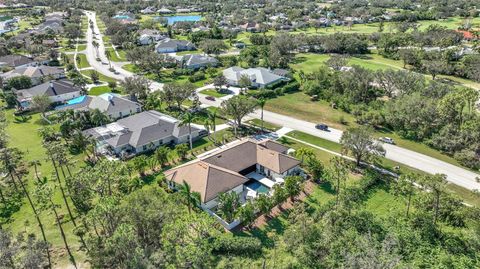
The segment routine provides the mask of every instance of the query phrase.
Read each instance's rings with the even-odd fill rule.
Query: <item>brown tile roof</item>
[[[183,184],[184,181],[190,185],[192,191],[200,193],[202,203],[208,202],[216,197],[220,193],[228,191],[242,184],[246,183],[248,179],[238,173],[198,160],[196,161],[170,170],[165,173],[167,179],[178,184]]]

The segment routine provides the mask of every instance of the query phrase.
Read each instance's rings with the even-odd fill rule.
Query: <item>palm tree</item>
[[[212,131],[212,135],[214,143],[216,144],[216,125],[217,111],[215,110],[211,111],[208,111],[207,118],[207,119],[210,124],[210,130]]]
[[[97,57],[95,58],[99,58],[99,49],[98,51],[99,47],[99,43],[97,41],[93,40],[92,43],[92,44],[94,47],[96,51],[96,55]]]
[[[264,131],[264,107],[266,103],[266,99],[260,98],[262,99],[258,99],[258,105],[261,109],[261,130],[263,134]]]
[[[301,158],[301,162],[303,163],[305,159],[306,159],[310,158],[314,156],[314,153],[312,149],[303,147],[301,148],[299,148],[295,153],[296,156]]]
[[[107,50],[106,49],[105,54],[107,59],[109,63],[109,68],[112,69],[111,60],[111,51]]]
[[[194,120],[195,119],[195,115],[189,112],[186,112],[183,116],[181,122],[181,126],[187,125],[188,126],[189,136],[189,142],[190,150],[194,149],[193,148],[192,138],[191,131],[191,124]]]
[[[223,193],[219,194],[218,199],[218,209],[222,214],[225,219],[225,221],[229,223],[233,221],[237,209],[240,205],[239,197],[237,193],[235,192],[226,192],[228,193]]]
[[[30,160],[29,165],[34,167],[35,177],[36,175],[37,180],[39,180],[40,179],[38,173],[38,166],[41,166],[42,165],[40,160],[36,160],[36,159],[31,161]]]
[[[197,192],[192,192],[191,187],[187,182],[183,181],[183,183],[179,188],[179,192],[184,202],[187,206],[190,214],[193,206],[196,206],[200,204],[200,194]]]

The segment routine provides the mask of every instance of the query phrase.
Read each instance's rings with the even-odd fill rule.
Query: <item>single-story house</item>
[[[148,7],[140,11],[143,14],[152,14],[156,13],[156,8],[151,6],[149,7]]]
[[[138,43],[141,45],[149,45],[166,38],[166,37],[159,32],[159,31],[149,29],[145,29],[139,32],[139,34]]]
[[[167,8],[163,7],[159,9],[156,11],[160,14],[172,14],[175,12]]]
[[[184,68],[190,69],[194,69],[194,70],[206,67],[213,67],[217,66],[219,62],[216,58],[210,56],[197,54],[190,54],[182,57],[181,62],[181,67]]]
[[[126,97],[123,97],[117,94],[111,93],[105,93],[98,96],[83,96],[79,99],[74,102],[62,105],[55,108],[57,110],[69,110],[69,109],[81,111],[97,109],[107,115],[110,119],[115,120],[135,114],[141,112],[141,105],[138,103],[133,101]]]
[[[15,95],[16,93],[18,103],[22,109],[29,109],[31,105],[32,98],[35,96],[45,95],[49,97],[51,103],[65,102],[65,101],[76,98],[81,96],[81,89],[73,84],[70,80],[63,79],[61,80],[49,81],[39,85],[32,87],[28,89],[18,90],[14,90]]]
[[[8,55],[0,57],[0,67],[4,67],[19,68],[23,67],[34,66],[38,64],[37,62],[26,56],[22,55]]]
[[[113,154],[120,157],[126,157],[152,150],[162,145],[186,143],[189,141],[189,133],[188,126],[182,125],[180,121],[172,117],[153,110],[148,110],[119,120],[104,126],[89,129],[84,131],[84,133],[96,139],[99,151],[108,154]],[[196,140],[206,134],[205,130],[192,125],[192,140]]]
[[[251,32],[255,32],[259,30],[260,29],[260,25],[258,23],[254,22],[247,22],[247,23],[240,25],[239,24],[239,28],[243,30],[244,31]]]
[[[155,49],[157,53],[171,53],[175,52],[186,51],[195,50],[196,48],[194,44],[192,42],[184,40],[178,40],[167,38],[160,41],[156,44]]]
[[[293,157],[287,155],[288,147],[269,139],[260,141],[246,138],[248,139],[237,140],[221,149],[215,150],[195,160],[164,172],[170,187],[174,189],[185,182],[191,186],[191,191],[200,193],[201,203],[201,208],[209,210],[215,208],[218,204],[218,195],[227,192],[234,192],[238,194],[241,202],[256,197],[257,194],[270,194],[274,185],[283,183],[286,176],[300,174],[301,170],[300,166],[300,161]]]
[[[65,72],[63,68],[55,67],[41,65],[39,66],[34,66],[20,67],[0,75],[5,81],[14,77],[21,76],[26,76],[30,78],[32,82],[32,85],[37,85],[42,83],[46,79],[52,80],[64,78],[66,77]]]
[[[223,74],[229,84],[233,86],[238,86],[240,80],[242,76],[247,76],[252,83],[253,87],[263,88],[267,86],[283,80],[287,80],[287,78],[278,75],[274,73],[270,70],[266,68],[260,67],[246,69],[236,66],[223,70]]]

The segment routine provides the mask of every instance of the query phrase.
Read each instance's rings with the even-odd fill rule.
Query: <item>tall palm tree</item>
[[[262,98],[260,99],[258,99],[258,105],[261,109],[261,131],[263,134],[264,130],[264,107],[266,103],[266,99]]]
[[[195,115],[189,112],[186,112],[182,117],[180,126],[188,126],[189,136],[189,142],[190,150],[194,149],[193,148],[192,138],[191,131],[191,125],[195,118]]]
[[[306,159],[310,158],[314,156],[314,153],[312,149],[303,147],[301,148],[299,148],[295,153],[296,156],[301,158],[301,162],[303,163],[305,159]]]
[[[182,185],[180,185],[179,192],[184,202],[187,206],[190,214],[193,206],[196,206],[200,204],[200,195],[198,192],[194,192],[191,190],[191,186],[186,182],[184,180]]]
[[[105,54],[107,59],[109,63],[109,68],[112,69],[111,60],[111,51],[107,50],[106,49]]]
[[[99,58],[99,49],[98,51],[99,47],[99,43],[98,42],[94,40],[93,42],[92,40],[92,45],[93,45],[96,51],[96,58]]]
[[[38,173],[38,166],[41,166],[42,165],[40,160],[36,160],[36,159],[31,161],[30,160],[29,165],[34,167],[35,177],[36,175],[37,180],[39,180],[40,179]]]
[[[207,119],[210,124],[210,130],[212,131],[212,135],[214,143],[216,144],[216,125],[217,111],[215,110],[211,111],[209,111],[207,115]]]

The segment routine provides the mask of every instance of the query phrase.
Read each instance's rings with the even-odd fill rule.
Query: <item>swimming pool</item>
[[[71,99],[66,102],[67,105],[72,105],[81,103],[85,100],[86,96],[84,95],[82,96],[81,96]]]
[[[245,185],[246,187],[255,191],[258,193],[262,193],[266,194],[269,193],[270,189],[266,186],[262,184],[256,180],[254,179],[250,179]]]
[[[126,20],[131,19],[130,16],[126,15],[118,15],[114,16],[115,19],[119,19]]]
[[[201,16],[197,15],[186,15],[184,16],[174,16],[156,17],[157,18],[164,18],[167,20],[167,24],[170,25],[172,25],[177,22],[194,22],[199,21],[203,18]]]

